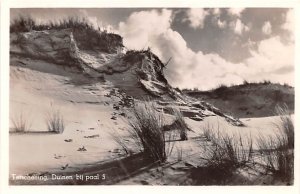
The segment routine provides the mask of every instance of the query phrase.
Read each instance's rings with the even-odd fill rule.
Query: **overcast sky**
[[[107,28],[111,31],[118,33],[124,37],[124,45],[129,49],[141,49],[149,47],[165,62],[171,57],[173,57],[165,72],[168,80],[173,86],[183,88],[192,88],[196,87],[204,90],[213,88],[221,84],[241,84],[244,80],[251,81],[260,81],[267,80],[294,85],[294,17],[292,9],[265,8],[239,8],[231,9],[227,8],[193,9],[186,8],[182,9],[153,9],[149,8],[143,9],[116,8],[86,9],[63,9],[11,9],[11,20],[19,15],[30,15],[39,22],[51,20],[57,20],[71,16],[83,16],[88,18],[93,25]]]

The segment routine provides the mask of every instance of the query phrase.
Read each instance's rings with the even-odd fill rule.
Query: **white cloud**
[[[217,24],[219,28],[225,28],[227,23],[226,23],[225,19],[224,21],[222,21],[219,19],[218,18]]]
[[[249,68],[249,73],[248,77],[254,80],[263,77],[270,80],[275,82],[286,83],[293,85],[294,80],[293,79],[293,72],[287,75],[281,74],[278,75],[272,74],[273,71],[288,67],[294,67],[294,44],[286,44],[288,45],[282,43],[279,36],[275,36],[264,40],[259,43],[257,51],[251,51],[252,57],[248,58],[245,63]]]
[[[239,35],[242,35],[243,32],[245,32],[249,31],[249,27],[247,26],[243,23],[242,22],[240,19],[235,20],[237,21],[232,21],[230,24],[230,25],[234,32],[235,33]]]
[[[294,32],[295,28],[295,20],[294,11],[295,10],[291,9],[286,13],[285,18],[285,22],[282,26],[282,28],[290,32],[290,38],[293,42],[295,38],[294,39],[295,30]]]
[[[282,26],[282,28],[287,30],[291,32],[294,32],[295,22],[294,14],[294,10],[292,9],[291,9],[286,13],[285,18],[285,22]]]
[[[234,16],[236,16],[240,17],[242,12],[246,9],[244,8],[229,8],[228,11],[228,13]]]
[[[262,28],[263,33],[267,35],[270,35],[272,32],[272,27],[270,22],[268,21],[266,22],[265,22]]]
[[[216,16],[220,16],[221,12],[220,8],[213,8],[215,9],[211,9],[212,14]]]
[[[184,21],[189,21],[190,26],[195,29],[199,28],[203,28],[204,26],[204,22],[207,15],[209,14],[208,11],[205,10],[201,8],[192,8],[187,11],[187,18],[184,19]]]
[[[251,51],[252,57],[247,60],[247,64],[251,64],[251,66],[261,70],[264,71],[272,70],[284,67],[284,66],[293,64],[294,54],[293,49],[294,51],[294,44],[289,44],[287,45],[282,43],[279,36],[275,36],[264,40],[259,43],[257,51]]]
[[[171,19],[172,11],[164,9],[160,12],[156,11],[156,10],[136,12],[132,13],[126,21],[119,24],[119,28],[118,30],[120,34],[124,37],[124,45],[129,48],[134,49],[142,49],[145,47],[149,46],[153,47],[153,43],[158,36],[165,33],[166,29],[169,29],[171,24]]]
[[[222,20],[221,22],[220,15],[221,17],[221,12],[220,8],[214,8],[209,10],[209,14],[213,16],[212,19],[212,23],[221,29],[223,29],[227,26],[227,22],[226,20]]]
[[[124,38],[124,45],[130,49],[141,49],[150,46],[153,52],[159,56],[163,62],[172,57],[171,61],[166,69],[166,74],[167,78],[172,85],[182,88],[186,87],[191,88],[197,87],[201,89],[210,89],[221,84],[237,84],[242,83],[244,79],[251,81],[260,81],[263,79],[270,79],[270,81],[291,83],[292,79],[290,75],[271,74],[273,71],[293,64],[293,45],[285,45],[281,42],[279,37],[271,38],[260,42],[258,46],[258,50],[251,50],[252,56],[244,61],[237,64],[227,61],[217,54],[205,54],[201,51],[195,52],[188,47],[186,42],[178,32],[171,29],[172,12],[168,10],[157,11],[154,10],[150,11],[134,12],[126,21],[119,24],[119,32]],[[240,22],[238,32],[242,32],[248,29]]]
[[[247,42],[245,42],[242,46],[243,48],[246,47],[249,49],[251,49],[255,48],[256,44],[256,42],[251,40],[251,38],[248,38]]]

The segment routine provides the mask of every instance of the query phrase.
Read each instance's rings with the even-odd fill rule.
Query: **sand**
[[[219,129],[222,133],[235,134],[244,137],[250,136],[254,139],[260,135],[274,134],[274,123],[279,117],[247,118],[241,120],[247,126],[243,127],[233,126],[222,117],[216,116],[208,116],[202,121],[196,121],[185,117],[187,123],[192,130],[188,132],[189,141],[175,141],[167,144],[167,149],[170,153],[166,164],[161,166],[143,161],[138,163],[140,157],[127,158],[123,150],[113,139],[112,134],[119,135],[124,139],[132,140],[127,137],[129,127],[125,117],[119,113],[129,113],[125,107],[115,111],[114,105],[119,104],[120,96],[112,94],[115,89],[111,82],[88,79],[72,71],[72,69],[64,68],[40,60],[26,60],[26,67],[20,63],[18,58],[12,58],[10,69],[10,128],[9,147],[10,163],[9,170],[10,174],[25,175],[36,173],[72,173],[81,171],[87,174],[97,175],[96,171],[105,172],[114,177],[114,181],[103,182],[91,181],[86,184],[150,184],[154,185],[161,184],[173,185],[189,183],[188,169],[202,165],[200,143],[204,141],[202,137],[203,129],[208,127],[214,130]],[[66,124],[65,131],[61,134],[49,133],[46,125],[47,113],[60,110]],[[30,124],[28,130],[23,133],[15,133],[12,120],[21,116]],[[174,117],[165,114],[167,122],[171,122]],[[53,182],[48,184],[63,184],[64,182]],[[132,148],[134,154],[140,151]],[[121,175],[116,175],[117,171]],[[84,149],[86,151],[78,151]],[[113,168],[117,170],[109,170]]]

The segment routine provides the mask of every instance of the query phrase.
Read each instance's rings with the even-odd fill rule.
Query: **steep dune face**
[[[66,66],[73,66],[79,68],[81,67],[76,58],[76,52],[78,49],[74,40],[71,30],[67,30],[53,31],[35,31],[24,33],[15,34],[11,35],[11,50],[10,48],[11,53],[27,57],[30,57],[38,59],[43,59],[48,61]]]
[[[145,98],[148,96],[166,98],[173,98],[180,97],[174,91],[165,78],[163,73],[164,65],[157,56],[153,54],[149,49],[145,51],[128,51],[125,55],[121,57],[117,63],[115,61],[109,65],[101,67],[101,71],[107,72],[107,79],[112,81],[116,86],[118,86],[124,90],[130,95],[138,97]]]
[[[107,60],[105,55],[97,55],[99,48],[91,45],[89,49],[83,50],[87,46],[84,46],[82,38],[77,39],[75,38],[79,36],[74,36],[73,29],[64,29],[62,30],[32,31],[30,32],[14,34],[11,34],[11,46],[10,50],[11,54],[20,56],[25,57],[42,60],[56,64],[64,66],[72,67],[80,71],[92,75],[96,74],[94,68],[100,65],[104,65]],[[122,46],[114,48],[117,53],[122,50]]]
[[[111,34],[106,35],[101,41],[97,38],[88,36],[86,33],[80,33],[71,29],[59,30],[33,31],[24,33],[11,34],[11,46],[10,50],[12,57],[17,56],[21,62],[24,58],[28,58],[42,60],[46,62],[60,65],[64,67],[69,67],[73,68],[82,74],[93,77],[102,77],[112,82],[117,87],[130,95],[141,98],[150,95],[158,97],[174,97],[174,91],[168,83],[163,74],[164,64],[150,50],[142,51],[129,51],[125,52],[121,38],[117,35]],[[97,44],[86,44],[89,42],[96,42]]]

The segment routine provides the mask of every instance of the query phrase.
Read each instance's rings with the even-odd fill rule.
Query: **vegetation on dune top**
[[[290,110],[290,112],[294,112],[294,88],[286,84],[273,83],[265,80],[261,82],[251,83],[246,81],[245,80],[243,84],[230,86],[223,85],[223,84],[216,88],[208,91],[201,91],[198,89],[184,89],[183,92],[184,93],[191,97],[208,102],[212,104],[222,110],[226,113],[234,116],[240,118],[247,118],[271,116],[277,115],[274,111],[274,107],[277,105],[284,106],[282,105],[287,104]]]
[[[180,91],[187,92],[196,92],[205,93],[222,91],[227,90],[233,88],[243,88],[249,86],[257,86],[261,85],[268,86],[274,85],[281,86],[288,88],[295,88],[289,85],[290,84],[284,83],[283,85],[278,83],[271,82],[270,80],[265,80],[258,82],[249,82],[245,80],[244,81],[242,84],[232,85],[219,84],[218,86],[212,89],[208,90],[201,90],[197,88],[189,89],[191,88],[184,88]]]

